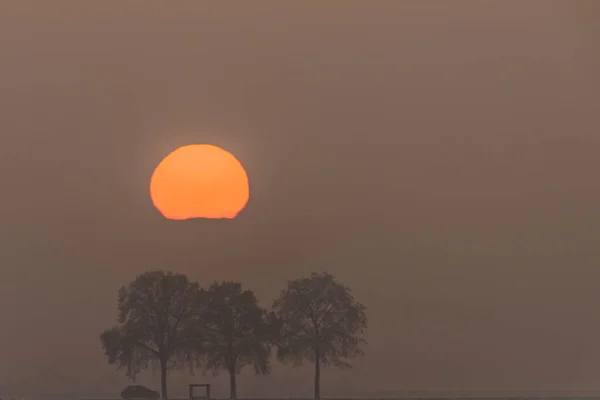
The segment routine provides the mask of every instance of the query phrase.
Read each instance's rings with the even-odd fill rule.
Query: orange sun
[[[245,206],[249,198],[249,186],[247,174],[239,161],[230,153],[216,146],[205,144],[195,144],[181,147],[172,152],[159,163],[152,176],[150,184],[150,194],[154,205],[166,219],[181,220],[196,218],[224,218],[233,219]]]

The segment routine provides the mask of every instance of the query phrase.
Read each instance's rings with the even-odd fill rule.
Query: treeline
[[[237,398],[236,377],[245,366],[252,366],[256,374],[269,374],[272,350],[276,350],[278,360],[298,365],[305,361],[314,362],[314,398],[320,399],[320,373],[322,364],[347,367],[351,358],[363,354],[362,346],[365,342],[362,335],[367,326],[365,307],[353,297],[351,290],[336,280],[331,274],[323,273],[290,281],[269,310],[260,306],[254,293],[236,282],[216,282],[206,289],[182,274],[160,271],[151,271],[140,275],[118,291],[118,318],[117,325],[101,334],[101,342],[109,363],[125,369],[129,378],[134,379],[138,373],[154,364],[159,366],[161,381],[161,398],[167,400],[167,372],[172,369],[197,368],[216,373],[224,369],[230,375],[230,398]]]

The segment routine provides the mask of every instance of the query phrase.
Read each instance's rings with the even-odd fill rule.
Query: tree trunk
[[[229,398],[233,400],[237,399],[237,394],[236,377],[236,373],[235,368],[231,368],[229,369],[230,379],[230,396]]]
[[[161,385],[161,400],[168,400],[167,393],[167,360],[161,358],[160,363]]]
[[[315,367],[314,388],[314,399],[316,400],[320,400],[320,353],[318,348],[316,348],[315,351]]]

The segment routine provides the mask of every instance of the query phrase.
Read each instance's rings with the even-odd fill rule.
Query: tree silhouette
[[[201,349],[204,353],[206,358],[205,368],[216,374],[223,369],[227,370],[230,376],[230,399],[237,398],[236,376],[244,366],[252,364],[256,374],[264,374],[269,372],[269,361],[271,345],[271,334],[268,324],[267,312],[259,306],[254,293],[250,290],[242,290],[241,283],[229,282],[211,284],[207,291],[203,291],[202,300],[203,311],[201,315],[202,334],[203,340]]]
[[[126,368],[128,377],[134,380],[137,373],[151,365],[159,364],[161,381],[161,398],[167,400],[167,369],[180,368],[187,364],[193,369],[193,362],[197,359],[195,350],[198,339],[193,328],[196,312],[195,307],[200,291],[198,285],[189,281],[185,275],[161,271],[151,271],[140,275],[133,281],[119,290],[118,297],[118,325],[102,333],[100,338],[109,363],[116,364],[118,368]]]
[[[281,361],[293,360],[295,366],[307,359],[315,364],[314,389],[314,399],[320,399],[320,383],[321,365],[333,365],[343,368],[352,366],[347,362],[351,358],[364,354],[360,346],[366,342],[362,337],[363,330],[367,328],[367,319],[364,306],[355,300],[349,288],[339,283],[331,274],[325,273],[319,274],[313,273],[310,277],[289,281],[287,287],[274,302],[273,309],[279,324],[278,357]]]

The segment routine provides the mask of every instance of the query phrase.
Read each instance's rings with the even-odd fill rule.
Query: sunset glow
[[[246,171],[239,161],[230,153],[216,146],[205,144],[195,144],[181,147],[172,152],[159,163],[152,176],[150,184],[150,194],[154,205],[166,219],[181,220],[196,218],[235,218],[240,211],[244,208],[249,198],[249,186]]]

